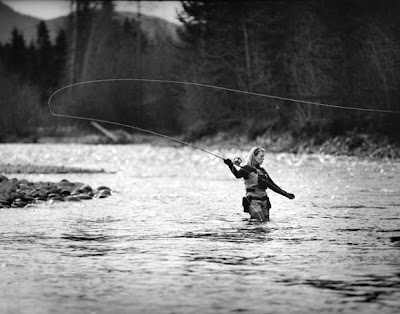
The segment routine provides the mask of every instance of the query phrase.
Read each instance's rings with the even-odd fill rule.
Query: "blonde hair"
[[[249,167],[255,168],[257,164],[255,160],[255,156],[262,152],[266,153],[265,149],[264,149],[260,147],[253,147],[250,151],[247,158],[246,165],[251,166]]]

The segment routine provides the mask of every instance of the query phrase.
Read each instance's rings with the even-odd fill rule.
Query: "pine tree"
[[[57,78],[53,81],[58,84],[60,81],[64,81],[66,77],[67,61],[67,40],[65,31],[61,29],[58,34],[56,38],[54,49],[54,60],[53,69],[54,77]],[[52,85],[56,86],[56,84]]]
[[[22,33],[20,33],[18,29],[14,28],[12,31],[11,43],[10,47],[9,52],[6,57],[7,61],[6,63],[10,72],[18,74],[20,78],[25,79],[26,57],[26,47],[24,37]]]
[[[36,75],[38,84],[40,88],[42,97],[43,99],[47,97],[55,79],[52,74],[53,74],[54,55],[53,51],[53,47],[50,40],[49,32],[47,26],[43,20],[37,26],[37,39],[36,43],[37,45],[38,71]]]

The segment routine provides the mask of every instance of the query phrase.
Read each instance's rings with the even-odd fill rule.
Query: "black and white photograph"
[[[238,0],[232,1],[50,0],[0,0],[0,314],[224,314],[228,313],[269,314],[400,314],[400,0]]]

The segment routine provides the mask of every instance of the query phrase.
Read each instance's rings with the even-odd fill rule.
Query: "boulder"
[[[8,178],[6,176],[2,175],[0,175],[0,182],[4,181],[8,181]]]
[[[0,195],[3,193],[10,193],[16,191],[18,187],[18,181],[15,181],[14,179],[12,180],[5,180],[0,182]]]

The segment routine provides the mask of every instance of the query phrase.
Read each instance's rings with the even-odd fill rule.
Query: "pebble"
[[[80,182],[69,182],[68,180],[64,179],[57,183],[49,182],[29,182],[28,180],[24,179],[19,180],[15,178],[10,179],[3,175],[0,175],[0,208],[16,208],[29,207],[30,204],[38,204],[46,202],[51,203],[63,201],[78,202],[82,200],[89,200],[95,198],[103,198],[111,196],[111,189],[105,186],[101,186],[96,189],[94,189],[87,184]]]

